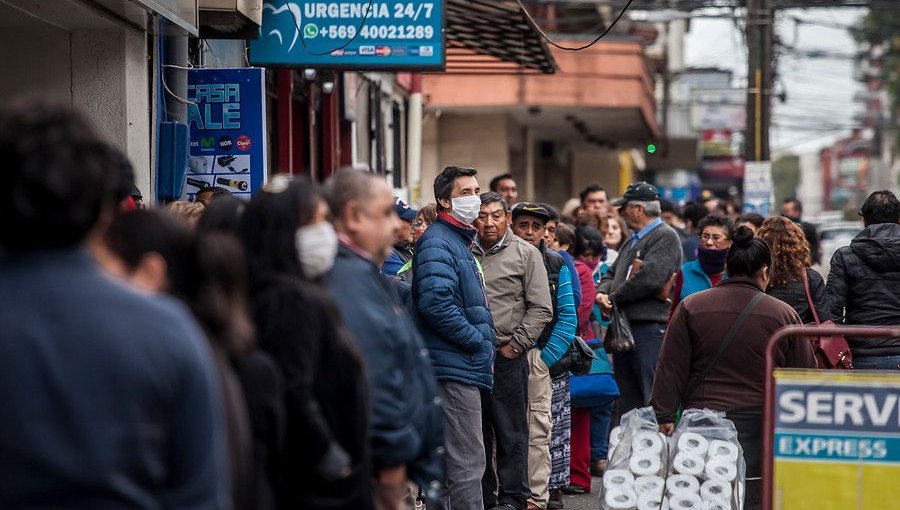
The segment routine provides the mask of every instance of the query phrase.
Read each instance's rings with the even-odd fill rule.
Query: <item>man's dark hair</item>
[[[515,182],[513,177],[510,173],[505,173],[495,177],[490,181],[489,186],[489,191],[497,192],[499,187],[499,183],[503,180],[512,180]]]
[[[212,187],[204,188],[198,191],[195,195],[195,201],[199,195],[208,193],[211,194],[211,199],[214,200],[218,197],[223,196],[233,196],[229,191],[221,187],[213,186]]]
[[[570,247],[574,245],[575,241],[575,233],[571,226],[565,223],[561,223],[557,225],[556,236],[557,243],[560,245],[565,245]]]
[[[477,175],[477,169],[453,166],[446,167],[435,179],[433,186],[434,195],[437,202],[437,210],[441,211],[445,209],[443,207],[438,200],[445,199],[450,199],[453,189],[455,180],[460,177],[467,177]]]
[[[540,203],[540,205],[546,209],[550,216],[549,220],[556,223],[560,223],[560,214],[558,210],[554,207],[549,204],[545,203]]]
[[[680,218],[683,218],[682,215],[681,209],[678,207],[671,201],[667,199],[659,199],[661,213],[669,212],[673,213]]]
[[[730,239],[733,237],[735,229],[735,224],[728,216],[714,215],[708,215],[699,222],[697,229],[697,234],[700,235],[706,227],[712,226],[716,227],[720,227],[725,230],[727,238]]]
[[[480,197],[482,205],[485,205],[494,203],[498,203],[502,205],[504,212],[509,212],[509,207],[507,203],[503,197],[497,192],[490,191],[481,194]]]
[[[866,226],[875,224],[892,223],[898,223],[900,220],[900,202],[894,194],[888,190],[880,190],[872,193],[866,200],[861,208],[860,213]]]
[[[361,170],[345,169],[338,172],[330,177],[325,185],[323,192],[332,214],[339,218],[348,204],[354,200],[364,204],[368,203],[372,197],[373,181],[377,177],[373,174]]]
[[[603,192],[608,192],[605,188],[600,185],[596,183],[592,183],[587,186],[583,189],[579,195],[581,203],[583,204],[588,194],[602,191]]]
[[[756,275],[762,267],[772,267],[772,258],[770,250],[766,242],[755,236],[747,226],[737,227],[732,237],[732,245],[726,258],[726,267],[730,277],[743,276],[751,277]]]
[[[798,212],[802,215],[803,211],[803,207],[801,202],[798,199],[794,198],[788,198],[783,201],[783,205],[791,204],[792,206],[796,208]]]
[[[757,229],[760,228],[765,220],[765,217],[757,213],[749,213],[739,216],[736,221],[735,224],[748,223],[754,225]]]
[[[693,228],[696,229],[702,219],[706,217],[709,213],[705,206],[701,204],[690,202],[683,207],[682,218],[686,221],[690,221]]]
[[[27,104],[0,111],[0,153],[3,159],[1,174],[5,185],[0,186],[0,216],[5,221],[0,233],[0,251],[11,253],[27,253],[41,250],[70,248],[80,244],[95,225],[103,209],[112,209],[120,198],[129,191],[134,178],[128,179],[130,165],[121,153],[101,140],[82,117],[68,109],[41,104]]]
[[[236,235],[239,231],[241,216],[246,206],[246,202],[229,194],[215,199],[203,211],[196,228],[198,233],[209,234],[216,232],[226,233]]]

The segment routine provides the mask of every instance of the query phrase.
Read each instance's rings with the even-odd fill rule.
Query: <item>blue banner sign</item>
[[[258,39],[250,42],[250,61],[255,65],[286,65],[348,69],[442,69],[444,65],[444,0],[319,0],[269,0],[263,4],[263,21]]]
[[[258,68],[237,69],[192,69],[188,76],[188,100],[194,104],[188,104],[188,121],[190,132],[190,156],[183,196],[192,199],[198,191],[212,187],[223,188],[238,197],[247,199],[262,187],[267,177],[264,69]]]

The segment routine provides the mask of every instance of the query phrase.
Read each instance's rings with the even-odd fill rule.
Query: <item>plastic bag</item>
[[[739,510],[744,507],[746,464],[734,424],[726,418],[724,413],[705,409],[687,409],[682,415],[681,420],[669,441],[670,459],[666,482],[666,507],[675,510]]]
[[[660,434],[654,410],[650,407],[633,410],[623,415],[620,426],[615,428],[610,435],[610,444],[607,469],[604,475],[600,495],[600,509],[605,510],[658,510],[662,504],[665,486],[665,476],[669,462],[669,450],[666,436]]]
[[[604,346],[607,351],[613,353],[620,353],[630,351],[634,349],[634,339],[630,325],[622,307],[614,307],[604,341]]]

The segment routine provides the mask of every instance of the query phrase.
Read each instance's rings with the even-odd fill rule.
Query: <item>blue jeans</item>
[[[900,355],[890,355],[886,356],[853,356],[853,365],[855,369],[866,370],[896,370],[900,369]]]
[[[590,441],[591,461],[606,460],[609,446],[609,436],[612,413],[615,406],[615,401],[612,401],[602,406],[596,407],[590,409]]]
[[[664,323],[644,321],[633,321],[631,327],[635,342],[635,350],[614,354],[614,371],[620,394],[618,403],[620,416],[632,410],[649,405],[656,367],[663,338]]]

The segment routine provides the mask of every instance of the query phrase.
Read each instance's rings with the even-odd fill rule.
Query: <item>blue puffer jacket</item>
[[[418,317],[421,330],[431,354],[435,372],[438,379],[475,386],[483,390],[491,390],[493,381],[493,365],[495,349],[492,317],[487,304],[482,278],[470,249],[476,231],[455,222],[445,214],[441,214],[436,222],[430,226],[418,241],[413,262],[414,273],[412,288],[413,305]]]

